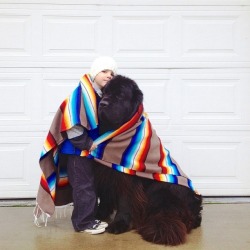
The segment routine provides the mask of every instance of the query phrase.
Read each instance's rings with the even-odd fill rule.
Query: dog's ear
[[[130,94],[128,94],[126,95],[130,95],[131,99],[131,104],[129,104],[134,106],[131,106],[131,110],[135,111],[143,101],[143,93],[140,89],[138,85],[135,81],[130,78],[120,75],[118,75],[113,78],[116,83],[117,84],[113,84],[113,86],[120,86],[117,88],[121,90],[120,91],[126,92],[127,91],[129,93],[130,91]]]
[[[134,104],[135,102],[136,106],[139,106],[143,101],[143,94],[141,90],[139,88],[137,84],[136,87],[134,91],[134,96],[133,100],[134,98]]]

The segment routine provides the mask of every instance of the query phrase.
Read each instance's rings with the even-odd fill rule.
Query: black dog
[[[147,241],[159,244],[172,245],[176,245],[184,243],[188,232],[201,225],[202,197],[190,189],[184,186],[173,184],[125,174],[121,173],[99,164],[97,164],[95,174],[97,186],[97,194],[100,199],[100,203],[98,209],[98,215],[99,219],[109,219],[115,210],[116,212],[115,216],[111,221],[106,231],[115,234],[119,234],[134,229]],[[143,94],[134,81],[128,78],[118,75],[109,82],[103,89],[103,97],[99,105],[98,112],[101,134],[111,129],[116,129],[129,120],[136,111],[143,100]]]

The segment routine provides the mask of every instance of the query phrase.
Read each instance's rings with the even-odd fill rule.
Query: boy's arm
[[[92,146],[93,142],[92,138],[88,136],[88,134],[85,128],[79,125],[77,125],[71,128],[71,129],[66,131],[67,135],[67,136],[70,141],[74,146],[75,147],[81,150],[90,150]]]

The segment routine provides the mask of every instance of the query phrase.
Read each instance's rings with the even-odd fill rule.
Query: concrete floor
[[[0,249],[3,250],[48,250],[52,249],[61,250],[75,250],[82,249],[87,250],[91,249],[96,250],[114,249],[131,250],[166,250],[164,249],[179,250],[245,250],[250,249],[250,204],[204,204],[202,227],[194,230],[188,235],[187,242],[183,245],[176,247],[170,247],[157,245],[149,243],[141,239],[139,235],[133,231],[120,235],[113,235],[106,233],[99,235],[89,235],[85,233],[75,233],[71,225],[69,210],[66,219],[64,216],[56,218],[54,217],[49,220],[47,227],[38,228],[33,223],[32,207],[0,207]]]

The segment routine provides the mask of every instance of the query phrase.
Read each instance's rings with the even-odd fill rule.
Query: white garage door
[[[38,160],[43,142],[55,111],[60,103],[78,83],[80,76],[87,71],[92,60],[99,55],[109,55],[114,57],[119,64],[120,72],[136,80],[144,92],[146,109],[161,139],[170,150],[173,156],[194,182],[197,189],[204,195],[250,195],[250,51],[250,1],[232,0],[225,1],[219,0],[176,0],[134,1],[108,0],[104,1],[56,0],[47,1],[23,0],[1,0],[0,7],[0,168],[0,198],[35,197],[37,191],[40,175]]]

